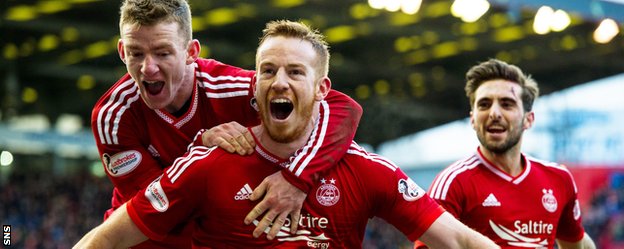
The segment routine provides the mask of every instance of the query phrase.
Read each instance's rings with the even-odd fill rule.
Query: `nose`
[[[154,57],[150,55],[146,55],[144,58],[141,69],[141,73],[142,73],[145,75],[151,75],[156,73],[159,69],[158,65],[157,60],[153,58]]]
[[[499,104],[497,103],[495,103],[490,107],[489,118],[493,120],[497,120],[501,118],[502,116],[501,108]]]
[[[282,92],[288,90],[289,86],[288,79],[288,75],[285,69],[281,68],[281,70],[280,68],[276,74],[275,79],[275,80],[271,86],[272,89],[277,92]]]

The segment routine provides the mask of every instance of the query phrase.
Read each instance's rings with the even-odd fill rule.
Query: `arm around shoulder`
[[[134,223],[130,217],[125,203],[118,209],[103,223],[89,232],[73,247],[74,249],[85,248],[126,248],[140,243],[148,239],[148,237],[144,235]]]
[[[491,240],[466,226],[455,218],[450,213],[445,212],[438,218],[420,238],[420,240],[426,244],[430,249],[441,248],[455,249],[464,248],[484,249],[491,248],[500,248]]]
[[[560,249],[596,249],[595,243],[593,241],[590,236],[586,233],[585,233],[583,237],[580,241],[576,242],[570,242],[559,240],[557,240],[557,243]]]

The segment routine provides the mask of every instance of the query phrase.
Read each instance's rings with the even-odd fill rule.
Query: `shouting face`
[[[142,99],[151,109],[165,109],[169,112],[174,112],[180,109],[191,95],[194,83],[193,68],[187,66],[195,61],[199,52],[199,43],[195,40],[188,42],[180,35],[178,24],[174,22],[162,22],[151,26],[143,25],[123,25],[121,38],[118,44],[119,55],[126,65],[128,72],[139,87]]]
[[[290,142],[300,137],[307,127],[313,122],[312,115],[315,101],[320,101],[329,89],[329,79],[319,74],[317,69],[320,65],[318,56],[310,42],[295,38],[277,36],[265,40],[258,49],[256,58],[257,78],[255,93],[262,121],[266,129],[273,140],[283,143]]]

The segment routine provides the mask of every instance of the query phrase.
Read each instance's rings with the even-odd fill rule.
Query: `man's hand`
[[[247,128],[233,121],[232,122],[221,124],[206,131],[202,134],[202,141],[203,145],[208,147],[217,146],[231,153],[237,153],[241,155],[248,155],[253,153],[255,145],[255,141]]]
[[[264,199],[254,207],[250,213],[245,217],[245,224],[249,225],[257,218],[266,212],[263,218],[258,224],[253,233],[254,238],[258,238],[270,225],[270,230],[267,235],[267,239],[271,240],[276,236],[290,214],[290,230],[291,234],[295,234],[299,222],[301,209],[307,194],[289,183],[284,177],[281,172],[277,172],[267,177],[263,181],[253,192],[250,198],[251,201],[254,201],[265,195]]]

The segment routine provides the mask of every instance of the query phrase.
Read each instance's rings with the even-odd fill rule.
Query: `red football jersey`
[[[571,173],[562,165],[542,161],[522,155],[523,163],[525,167],[524,171],[516,177],[512,177],[487,160],[478,149],[476,154],[451,165],[440,173],[433,182],[428,193],[463,223],[488,237],[503,248],[554,248],[556,238],[566,241],[579,241],[584,236],[584,230],[581,224],[581,215],[579,203],[577,199],[577,189]]]
[[[180,159],[166,171],[162,178],[155,181],[142,193],[137,194],[128,204],[128,211],[132,219],[142,232],[152,239],[162,239],[172,227],[179,226],[181,222],[192,222],[198,224],[193,236],[194,248],[361,248],[365,227],[369,219],[375,216],[381,217],[395,226],[413,241],[421,236],[438,217],[445,211],[396,166],[385,158],[366,151],[354,143],[337,165],[322,173],[305,200],[297,234],[292,236],[288,230],[291,220],[287,220],[274,240],[268,240],[264,237],[252,238],[256,223],[246,226],[241,222],[246,215],[257,203],[248,200],[253,188],[258,186],[265,177],[285,167],[288,162],[271,154],[257,141],[256,153],[250,156],[242,156],[228,153],[218,148],[194,147],[186,157]]]
[[[151,110],[139,96],[139,89],[133,79],[127,74],[105,93],[96,104],[92,113],[92,130],[107,173],[115,188],[113,192],[112,207],[107,213],[106,217],[114,210],[133,197],[137,192],[163,173],[163,169],[173,163],[176,158],[183,155],[201,129],[207,129],[226,122],[235,121],[245,126],[249,126],[259,124],[258,113],[250,103],[253,93],[252,88],[254,71],[245,70],[208,59],[198,59],[195,64],[195,85],[188,110],[181,117],[176,117],[163,110]],[[331,90],[327,100],[333,112],[324,113],[325,122],[337,124],[323,134],[323,138],[318,143],[306,145],[284,173],[285,177],[297,187],[307,190],[312,183],[314,173],[327,168],[344,155],[353,137],[362,112],[361,107],[346,95]],[[188,248],[190,244],[189,235],[181,235],[187,237],[176,242],[172,242],[161,248]],[[157,247],[151,244],[150,248]]]

